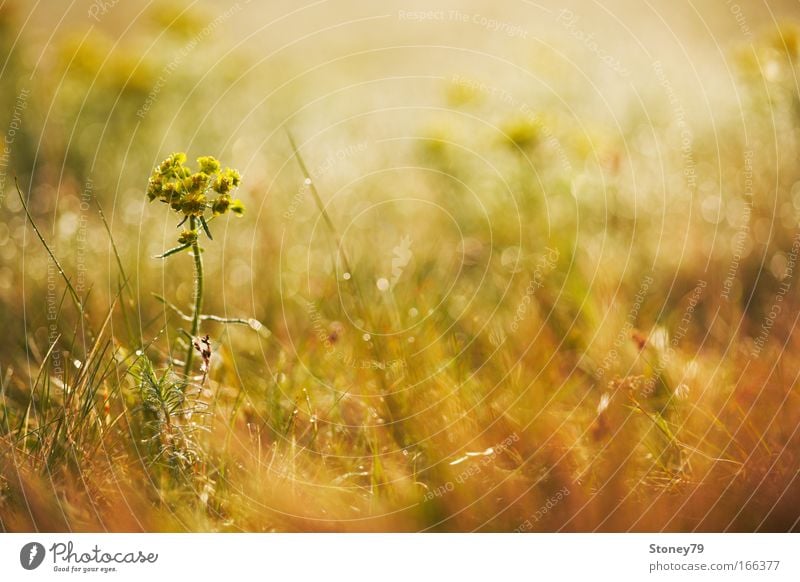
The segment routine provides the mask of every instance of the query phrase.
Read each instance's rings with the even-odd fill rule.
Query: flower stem
[[[184,374],[188,380],[191,370],[194,352],[194,347],[193,343],[198,334],[203,302],[203,266],[201,252],[198,242],[196,240],[192,243],[191,248],[194,259],[194,301],[190,334],[191,338],[188,346],[184,369]],[[189,228],[195,231],[197,219],[192,215],[189,220]]]

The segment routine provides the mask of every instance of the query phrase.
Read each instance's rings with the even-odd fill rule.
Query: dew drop
[[[349,272],[345,272],[343,275],[343,279],[345,280],[349,280],[351,279],[351,275]]]
[[[383,292],[387,290],[388,290],[390,285],[388,280],[385,278],[380,278],[376,281],[376,285],[379,290]]]

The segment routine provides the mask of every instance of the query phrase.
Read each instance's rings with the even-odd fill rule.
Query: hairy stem
[[[192,243],[191,248],[194,259],[194,302],[192,316],[190,333],[191,337],[187,351],[184,369],[184,375],[188,378],[191,372],[194,353],[194,348],[193,343],[198,334],[201,316],[203,299],[203,266],[201,253],[198,242],[196,241]],[[189,228],[195,231],[197,219],[192,215],[189,220]]]

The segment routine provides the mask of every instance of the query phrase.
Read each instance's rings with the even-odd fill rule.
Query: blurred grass
[[[536,514],[535,531],[785,531],[799,528],[798,344],[796,274],[788,273],[800,214],[798,31],[791,25],[764,33],[753,47],[733,52],[746,133],[736,115],[704,125],[692,120],[691,162],[698,182],[688,182],[679,117],[663,92],[643,93],[649,105],[610,122],[601,115],[576,117],[554,97],[524,83],[502,98],[499,80],[471,78],[458,71],[431,81],[434,103],[416,102],[388,79],[381,90],[410,105],[387,114],[352,102],[352,94],[322,93],[318,104],[307,85],[268,86],[270,108],[256,105],[265,90],[247,53],[222,50],[212,33],[180,57],[213,13],[157,12],[144,21],[138,36],[121,40],[95,30],[56,36],[41,59],[42,74],[28,77],[36,43],[10,50],[20,13],[0,8],[4,126],[8,127],[21,90],[30,91],[6,174],[18,174],[34,219],[82,300],[77,309],[13,194],[2,198],[0,320],[6,332],[0,357],[0,526],[6,531],[512,531]],[[152,294],[184,307],[192,298],[189,259],[155,260],[175,237],[174,224],[145,204],[144,187],[153,164],[175,149],[215,153],[244,169],[245,222],[217,229],[220,246],[206,253],[208,313],[262,321],[268,332],[204,322],[215,346],[209,379],[182,393],[168,364],[176,351],[180,318]],[[330,220],[327,225],[297,164],[284,127],[292,129]],[[564,79],[559,96],[591,111],[591,100]],[[777,303],[781,308],[758,351],[756,343]],[[543,515],[541,509],[560,491],[570,492]],[[555,81],[563,77],[546,53]],[[333,111],[321,129],[313,121]],[[792,289],[778,301],[782,282]]]

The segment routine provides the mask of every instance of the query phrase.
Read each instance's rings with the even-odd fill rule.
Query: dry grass
[[[161,94],[141,122],[136,116],[164,65],[156,50],[137,65],[135,47],[118,46],[104,63],[100,41],[62,42],[33,82],[13,160],[33,219],[65,273],[61,277],[13,194],[3,199],[3,258],[0,321],[5,331],[0,357],[0,529],[14,531],[797,531],[800,518],[799,349],[796,239],[800,214],[796,30],[765,34],[737,68],[749,140],[745,141],[735,116],[693,131],[691,161],[701,179],[687,183],[678,123],[665,95],[654,96],[650,118],[632,111],[623,131],[597,118],[590,129],[534,91],[516,97],[537,107],[536,122],[462,78],[444,78],[438,86],[438,107],[401,111],[383,126],[370,117],[333,117],[319,134],[311,122],[283,117],[305,89],[277,97],[276,110],[237,128],[233,119],[259,91],[256,81],[234,82],[248,62],[225,60],[213,74],[232,86],[226,112],[201,123],[217,96],[196,82],[219,55],[203,45],[169,80],[189,88]],[[181,318],[154,293],[185,309],[191,302],[191,264],[188,255],[154,260],[177,236],[172,219],[146,204],[144,191],[150,168],[170,150],[215,151],[243,170],[244,220],[214,223],[217,247],[206,252],[206,313],[263,321],[264,330],[204,321],[213,349],[209,377],[185,387],[181,378]],[[4,45],[10,67],[0,80],[11,104],[27,61]],[[316,192],[307,186],[283,126],[292,126]],[[151,46],[174,51],[191,37],[177,29]],[[779,74],[761,75],[766,62],[777,62]],[[2,27],[14,27],[14,17],[0,9]]]

